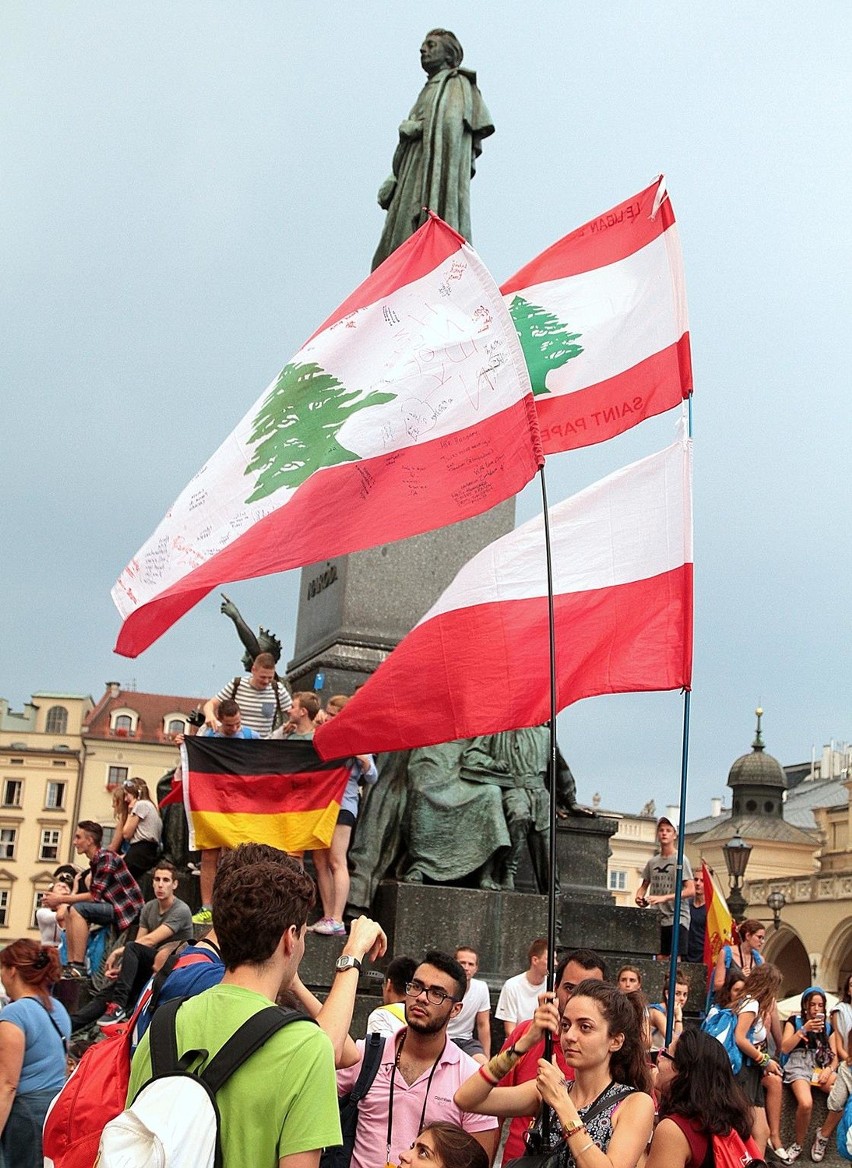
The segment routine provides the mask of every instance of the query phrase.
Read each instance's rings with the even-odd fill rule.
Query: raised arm
[[[498,1053],[460,1086],[454,1097],[455,1104],[464,1111],[501,1117],[536,1115],[539,1107],[539,1096],[534,1080],[510,1087],[498,1087],[500,1080],[512,1070],[522,1056],[540,1041],[546,1029],[557,1032],[559,1021],[558,1010],[550,995],[540,996],[544,1003],[537,1008],[532,1024],[513,1046]]]

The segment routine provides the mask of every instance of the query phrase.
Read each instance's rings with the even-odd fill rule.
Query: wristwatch
[[[342,955],[335,961],[335,972],[342,972],[353,968],[360,972],[362,968],[362,962],[353,956],[349,955]]]

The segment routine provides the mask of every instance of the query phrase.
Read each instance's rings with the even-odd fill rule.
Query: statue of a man
[[[378,196],[379,205],[389,213],[372,265],[373,270],[425,222],[425,209],[432,210],[469,241],[471,237],[470,210],[470,183],[483,139],[495,130],[477,85],[475,73],[459,68],[464,54],[458,39],[447,29],[434,29],[428,33],[420,49],[421,66],[429,77],[409,115],[399,128],[399,142],[394,155],[391,176],[382,184]]]

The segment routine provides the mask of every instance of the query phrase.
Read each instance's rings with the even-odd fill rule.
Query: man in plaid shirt
[[[63,903],[70,906],[66,921],[66,932],[68,963],[63,971],[66,977],[85,978],[85,952],[91,923],[103,925],[115,924],[119,932],[123,932],[137,920],[144,901],[139,887],[119,855],[101,847],[103,827],[94,821],[80,821],[77,826],[73,841],[76,852],[87,857],[90,863],[89,891],[66,893],[48,893],[42,902],[51,909]]]

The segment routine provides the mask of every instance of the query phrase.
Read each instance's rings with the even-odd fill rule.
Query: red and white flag
[[[546,453],[574,449],[607,440],[648,418],[672,408],[692,392],[692,371],[681,250],[673,211],[662,176],[644,191],[585,224],[549,248],[501,286],[516,325],[528,364]]]
[[[424,532],[477,515],[520,491],[544,462],[531,387],[518,337],[495,282],[468,243],[434,215],[350,296],[297,353],[177,499],[157,529],[122,572],[111,594],[123,619],[115,651],[132,657],[144,650],[208,592],[226,582],[273,573]]]
[[[692,580],[691,441],[683,438],[668,448],[619,471],[550,509],[555,604],[558,710],[584,697],[607,693],[690,688],[692,659]],[[316,731],[314,743],[322,758],[410,748],[547,722],[550,708],[547,593],[543,520],[540,516],[488,546],[464,566],[443,595],[336,717]]]

